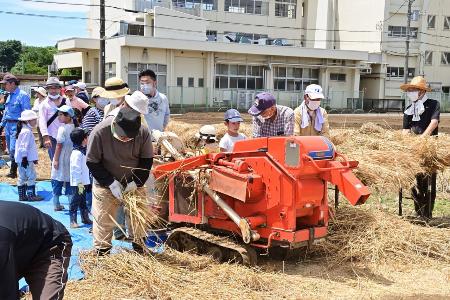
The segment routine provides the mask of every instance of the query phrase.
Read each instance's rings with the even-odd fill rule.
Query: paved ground
[[[402,128],[402,119],[403,115],[398,113],[391,114],[333,114],[329,115],[330,125],[335,128],[351,127],[350,128],[358,127],[367,122],[372,122],[387,128],[398,129]],[[194,124],[198,124],[219,123],[223,118],[223,112],[196,113],[188,113],[180,115],[172,115],[172,119]],[[441,132],[450,133],[450,113],[441,114],[441,121],[439,127]],[[251,122],[251,116],[247,114],[243,114],[243,117],[246,122]]]

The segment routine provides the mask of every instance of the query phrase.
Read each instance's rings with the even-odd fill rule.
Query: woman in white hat
[[[14,159],[18,166],[18,180],[17,184],[19,199],[19,201],[38,201],[43,199],[36,195],[35,185],[36,175],[35,166],[38,162],[38,155],[37,148],[32,130],[37,124],[38,116],[33,110],[26,110],[21,113],[17,127],[17,138]]]
[[[127,84],[120,78],[116,77],[113,77],[106,80],[105,85],[105,89],[100,95],[100,97],[109,99],[110,103],[104,107],[104,118],[106,118],[109,114],[113,110],[123,103],[125,97],[130,91]]]
[[[32,109],[37,115],[39,119],[39,109],[41,104],[45,99],[47,96],[47,92],[44,87],[39,87],[34,90],[35,92],[35,98],[34,103]],[[39,144],[40,142],[39,148],[44,148],[44,144],[42,135],[38,125],[37,126],[37,130],[39,137]]]

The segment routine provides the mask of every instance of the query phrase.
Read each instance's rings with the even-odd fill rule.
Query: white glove
[[[137,190],[137,186],[135,182],[133,181],[132,181],[128,183],[124,191],[124,193],[133,192]]]
[[[123,187],[121,183],[119,181],[115,180],[114,181],[110,186],[109,184],[109,188],[114,197],[120,200],[123,200],[123,194],[122,196],[123,191]]]
[[[155,142],[158,143],[161,141],[159,140],[165,136],[165,133],[155,129],[154,128],[151,132],[151,133],[153,137]]]

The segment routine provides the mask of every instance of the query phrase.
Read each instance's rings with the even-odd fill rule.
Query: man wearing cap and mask
[[[58,119],[58,108],[64,105],[71,106],[70,101],[61,95],[61,89],[62,85],[57,77],[49,77],[46,83],[47,97],[41,104],[39,110],[39,127],[43,137],[44,142],[44,146],[48,149],[48,153],[51,161],[53,161],[53,157],[56,149],[56,143],[57,134],[59,127],[63,125]]]
[[[113,111],[93,129],[89,137],[87,152],[87,165],[94,178],[92,213],[94,217],[93,233],[94,239],[94,246],[100,255],[108,253],[111,248],[112,230],[116,225],[109,216],[116,216],[123,199],[123,192],[138,190],[145,195],[144,184],[148,178],[153,160],[153,149],[151,139],[151,135],[147,126],[141,124],[141,114],[148,113],[148,98],[138,91],[129,96],[125,96],[125,103]],[[137,251],[143,251],[138,244],[133,243],[133,248]]]
[[[263,92],[256,95],[254,104],[248,111],[249,114],[253,116],[253,138],[261,137],[284,136],[290,136],[294,134],[294,113],[292,109],[288,107],[276,104],[275,96],[267,92]]]
[[[30,96],[18,87],[19,81],[13,74],[7,73],[0,82],[9,95],[5,103],[5,108],[2,120],[1,119],[0,127],[5,129],[6,142],[11,163],[10,171],[7,177],[12,178],[17,178],[17,164],[14,159],[15,147],[16,142],[17,124],[19,117],[24,110],[31,110]]]
[[[39,117],[39,110],[40,106],[47,96],[47,93],[44,87],[39,87],[34,90],[35,92],[35,98],[34,103],[32,109]],[[39,125],[37,125],[37,133],[38,131],[40,145],[39,146],[40,148],[44,148],[43,138],[40,130],[39,129]]]
[[[432,90],[427,85],[426,81],[421,75],[413,78],[409,84],[404,84],[399,87],[406,92],[407,97],[411,102],[404,112],[403,121],[403,133],[407,134],[410,133],[423,136],[438,136],[438,126],[440,118],[440,105],[438,101],[428,98],[426,93]],[[421,173],[416,175],[416,185],[412,190],[415,208],[416,213],[421,217],[428,219],[432,218],[432,213],[436,196],[436,181],[437,173],[427,174]]]
[[[304,95],[304,100],[299,107],[294,110],[295,120],[295,126],[294,131],[295,135],[306,136],[315,136],[320,135],[329,136],[329,129],[328,116],[324,108],[320,107],[320,102],[324,97],[321,86],[316,84],[311,84],[306,87]]]

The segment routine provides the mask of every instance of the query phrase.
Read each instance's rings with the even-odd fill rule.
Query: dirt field
[[[329,115],[330,128],[359,128],[363,123],[371,122],[387,128],[397,129],[401,129],[402,125],[402,114],[333,114]],[[209,113],[188,113],[181,115],[172,115],[173,120],[196,124],[206,124],[219,122],[223,120],[223,112],[211,112]],[[441,120],[439,126],[439,131],[442,132],[450,133],[450,113],[441,114]],[[243,118],[245,122],[251,122],[251,116],[247,114],[242,114]]]

